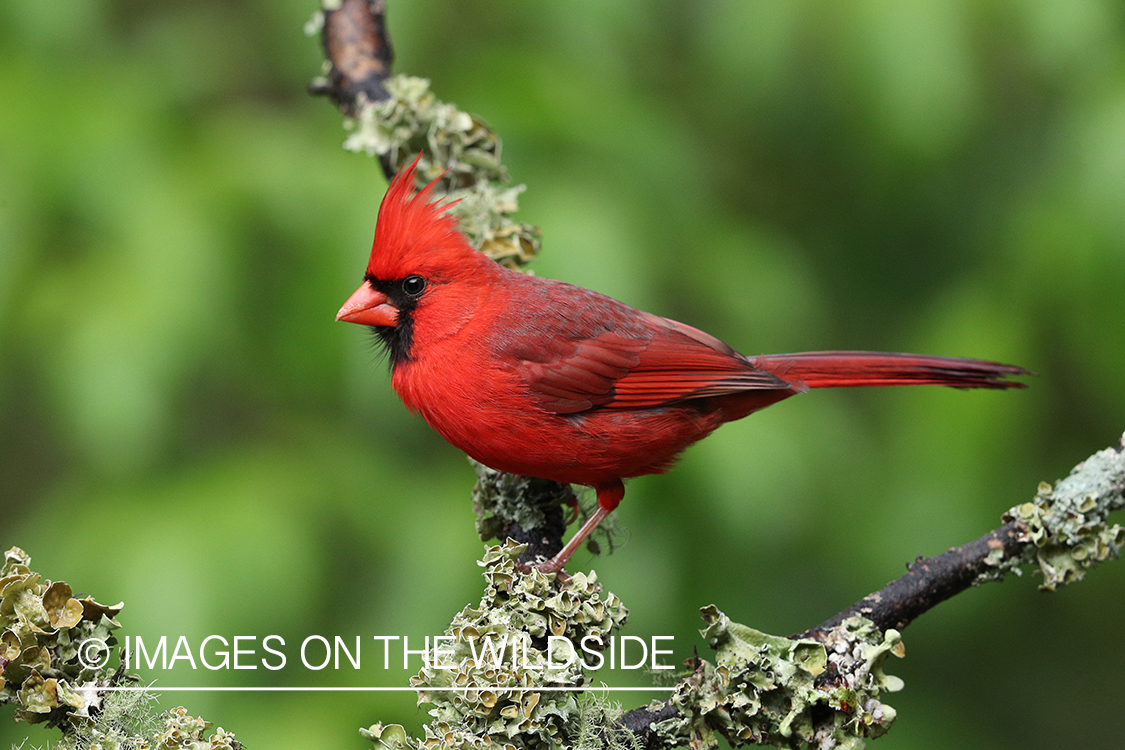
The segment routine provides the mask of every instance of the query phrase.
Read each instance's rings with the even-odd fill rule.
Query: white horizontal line
[[[489,686],[468,688],[464,687],[410,687],[388,686],[383,687],[365,686],[345,687],[339,686],[269,686],[157,687],[118,686],[120,687],[98,687],[93,689],[102,692],[114,691],[127,692],[284,692],[418,692],[424,691],[435,692],[480,692],[484,691],[503,692],[562,692],[566,691],[581,692],[591,691],[622,692],[654,691],[671,692],[676,689],[672,687],[615,687],[605,686],[561,687],[557,686],[543,687],[517,687]]]

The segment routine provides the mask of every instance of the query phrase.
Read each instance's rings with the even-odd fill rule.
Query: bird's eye
[[[424,291],[427,285],[426,279],[418,275],[410,275],[403,280],[402,284],[402,288],[405,293],[412,297],[416,297]]]

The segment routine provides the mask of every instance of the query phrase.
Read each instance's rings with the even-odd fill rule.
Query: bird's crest
[[[412,163],[401,170],[392,180],[380,206],[372,249],[367,269],[369,276],[382,279],[394,279],[430,268],[448,267],[451,261],[468,253],[476,253],[457,229],[457,220],[446,212],[452,204],[431,201],[433,189],[440,176],[428,184],[420,191],[415,190],[416,172],[421,153]]]

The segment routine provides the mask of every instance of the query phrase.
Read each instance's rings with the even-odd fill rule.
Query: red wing
[[[648,325],[641,331],[630,331],[631,335],[606,330],[593,337],[563,344],[555,356],[535,357],[538,361],[524,360],[521,367],[533,394],[539,397],[539,406],[556,413],[576,413],[597,407],[646,408],[696,398],[716,396],[750,390],[775,390],[791,388],[789,383],[755,367],[725,344],[711,336],[688,326],[655,316],[646,316]]]

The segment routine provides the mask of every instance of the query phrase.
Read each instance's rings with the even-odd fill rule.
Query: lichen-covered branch
[[[241,747],[232,734],[188,713],[182,706],[162,713],[153,710],[153,694],[146,691],[114,691],[105,689],[134,685],[139,679],[108,667],[110,651],[117,643],[114,632],[122,626],[114,619],[125,605],[102,606],[91,597],[75,599],[67,582],[46,580],[30,569],[31,557],[17,546],[6,551],[0,575],[0,704],[14,704],[16,720],[61,728],[64,738],[52,746],[61,750],[147,748],[154,750],[236,750]]]
[[[1036,564],[1043,576],[1042,590],[1054,591],[1057,587],[1082,580],[1086,572],[1105,560],[1118,558],[1125,543],[1125,531],[1120,524],[1108,524],[1108,514],[1125,507],[1125,434],[1116,446],[1100,451],[1075,467],[1068,476],[1053,486],[1041,482],[1034,499],[1010,509],[1003,519],[1017,525],[1024,545],[1019,559],[1012,558],[1000,561],[996,568],[1011,570],[1022,564]]]
[[[590,683],[590,663],[604,659],[614,633],[624,624],[628,612],[613,593],[604,595],[595,577],[579,573],[561,582],[536,570],[524,575],[517,570],[517,559],[524,548],[510,541],[503,546],[490,547],[482,561],[487,586],[479,606],[464,608],[429,650],[423,667],[410,681],[418,690],[418,704],[430,704],[433,721],[424,728],[424,738],[411,738],[401,726],[377,724],[360,732],[379,746],[397,749],[450,748],[534,748],[538,750],[582,746],[581,737],[596,738],[589,728],[611,726],[619,712],[576,691]]]
[[[827,621],[804,632],[799,637],[821,638],[850,615],[861,614],[882,629],[906,627],[911,621],[934,606],[969,587],[1003,579],[1009,573],[1020,574],[1022,565],[1036,565],[1043,578],[1041,588],[1048,590],[1083,579],[1087,570],[1108,559],[1118,557],[1125,542],[1125,530],[1118,524],[1108,524],[1108,514],[1125,506],[1125,435],[1117,446],[1098,452],[1074,468],[1069,475],[1054,486],[1041,482],[1034,499],[1010,509],[1003,517],[1006,524],[976,540],[931,558],[920,558],[908,566],[908,572]]]
[[[530,563],[537,559],[550,559],[561,549],[567,523],[564,507],[569,506],[577,507],[577,500],[572,487],[552,481],[518,476],[496,471],[475,461],[471,461],[478,475],[478,480],[473,492],[473,508],[477,515],[477,531],[482,541],[511,539],[527,546],[521,557],[521,562]]]
[[[121,626],[113,619],[124,605],[105,606],[90,598],[74,599],[71,587],[63,581],[49,581],[30,569],[31,557],[21,549],[14,547],[7,551],[0,572],[0,673],[2,677],[0,703],[15,703],[17,720],[33,723],[45,722],[50,726],[74,727],[89,719],[91,710],[99,709],[103,694],[97,688],[119,684],[116,675],[104,665],[95,666],[104,654],[79,654],[85,644],[105,644],[106,650],[116,643],[112,632]]]
[[[881,665],[889,654],[902,655],[898,631],[881,631],[859,616],[848,619],[823,642],[769,635],[731,621],[714,606],[703,608],[704,638],[715,653],[714,663],[694,658],[692,672],[676,685],[662,707],[652,709],[643,733],[635,730],[637,715],[623,717],[620,709],[592,694],[576,691],[591,684],[628,612],[614,594],[603,594],[595,576],[521,573],[515,564],[523,546],[511,542],[489,548],[482,563],[487,585],[480,605],[463,609],[427,653],[425,667],[410,680],[433,718],[421,738],[413,738],[399,725],[377,724],[361,732],[378,746],[401,750],[553,748],[714,747],[721,736],[734,745],[761,744],[789,747],[801,741],[821,747],[860,747],[864,738],[879,736],[888,729],[896,713],[879,699],[882,693],[901,689],[902,681],[884,673]]]
[[[701,632],[715,652],[715,665],[698,659],[695,673],[679,685],[668,703],[678,709],[676,715],[651,725],[651,731],[666,746],[715,747],[719,734],[735,747],[749,744],[788,747],[804,742],[816,747],[862,747],[864,738],[885,734],[896,715],[894,709],[880,701],[881,693],[902,689],[902,680],[885,674],[881,668],[888,654],[902,655],[900,634],[895,630],[881,631],[861,617],[850,618],[825,642],[772,636],[733,622],[712,606],[702,609],[708,627]]]
[[[417,175],[422,184],[439,179],[435,196],[448,198],[460,228],[472,245],[496,260],[517,269],[527,264],[539,249],[540,233],[537,227],[512,221],[511,215],[518,209],[518,197],[525,186],[513,185],[501,159],[501,140],[483,120],[437,98],[430,89],[430,82],[422,78],[390,75],[391,49],[385,26],[383,0],[347,0],[327,2],[308,27],[311,32],[320,31],[329,69],[327,77],[314,80],[310,92],[327,95],[341,109],[349,134],[344,147],[378,157],[388,178],[421,154]]]
[[[843,685],[856,684],[854,669],[861,654],[874,654],[890,643],[890,653],[902,654],[897,650],[900,631],[925,611],[965,589],[1021,572],[1022,565],[1037,566],[1044,579],[1041,588],[1052,592],[1057,586],[1081,580],[1085,573],[1100,562],[1118,557],[1125,542],[1125,532],[1119,524],[1109,524],[1107,514],[1125,507],[1125,435],[1117,446],[1098,452],[1075,467],[1068,476],[1053,487],[1041,482],[1034,498],[1004,513],[1004,525],[976,540],[938,556],[914,561],[905,575],[828,620],[790,639],[794,643],[823,643],[828,655],[828,667],[813,684],[830,696]],[[848,747],[866,736],[875,737],[893,722],[894,710],[879,701],[878,689],[871,694],[833,703],[832,699],[805,701],[809,721],[801,727],[813,736],[799,735],[813,747]],[[701,718],[735,745],[774,743],[778,738],[746,724],[732,737],[726,718],[732,707],[724,704],[718,725],[706,713],[675,698],[625,712],[620,721],[646,750],[676,746],[679,738],[667,737],[667,727],[697,726]],[[899,682],[882,674],[874,687],[889,691],[902,687]],[[704,665],[685,682],[707,678],[710,674]],[[839,734],[849,729],[862,730],[843,740]],[[874,636],[881,633],[885,640],[877,646]]]
[[[351,118],[368,103],[381,101],[390,96],[382,84],[389,77],[393,58],[393,50],[385,22],[385,4],[383,0],[325,0],[321,8],[313,17],[306,30],[310,34],[320,32],[326,59],[326,74],[312,82],[309,87],[310,94],[328,96]]]

